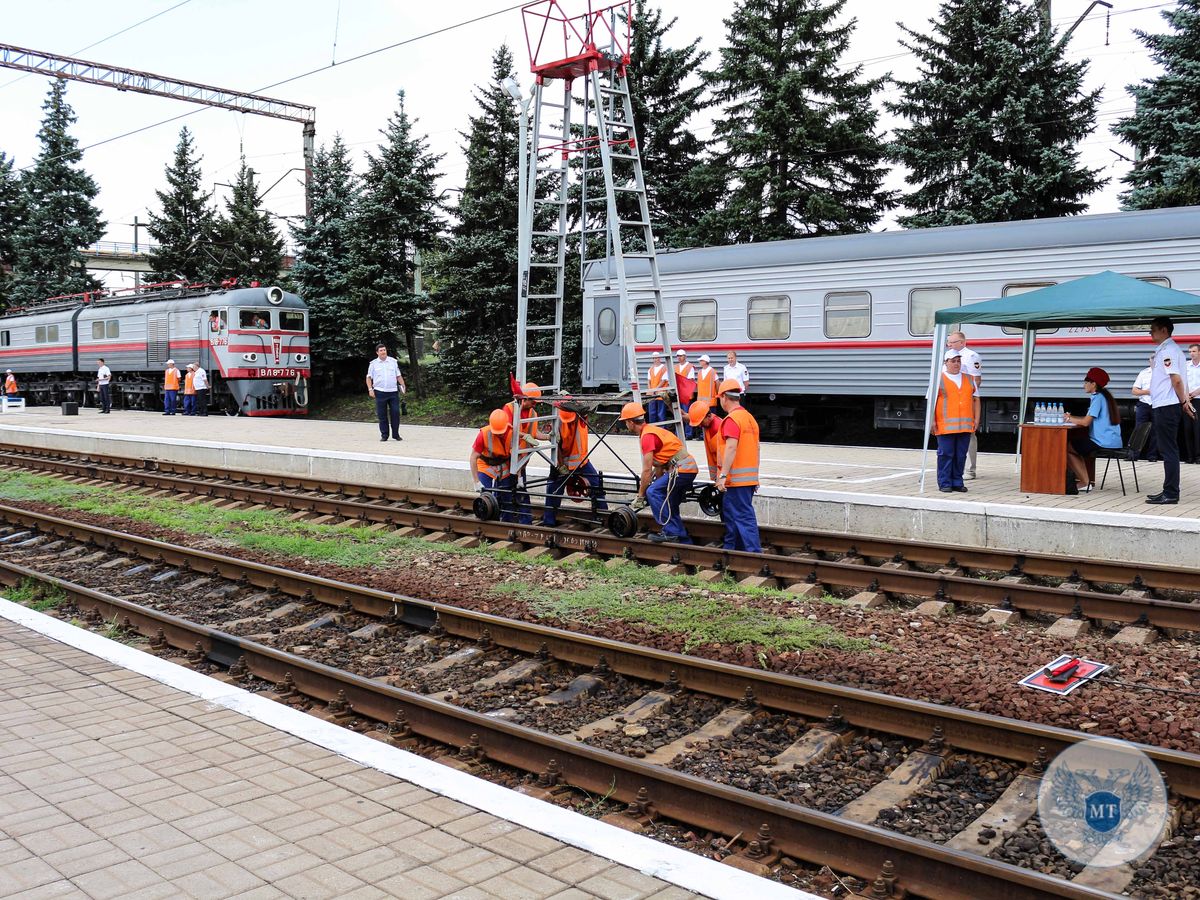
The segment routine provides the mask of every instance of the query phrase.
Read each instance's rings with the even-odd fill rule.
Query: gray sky
[[[251,92],[301,73],[490,13],[499,15],[294,81],[262,93],[317,107],[317,144],[340,132],[362,166],[362,154],[375,146],[400,89],[407,91],[408,109],[436,152],[444,153],[442,187],[459,187],[465,174],[458,133],[475,110],[473,87],[489,78],[491,53],[504,40],[515,50],[519,72],[528,73],[521,13],[503,0],[456,0],[439,4],[382,0],[191,0],[162,0],[114,5],[76,0],[42,0],[27,4],[7,0],[0,38],[5,43]],[[73,133],[84,147],[171,117],[199,110],[186,118],[84,151],[84,165],[102,187],[98,202],[108,222],[107,240],[131,241],[133,215],[145,220],[184,123],[195,133],[208,185],[232,180],[242,147],[264,188],[302,161],[300,125],[71,82],[67,95],[79,118]],[[1113,182],[1089,199],[1094,213],[1116,210],[1120,176],[1129,166],[1110,151],[1132,154],[1108,132],[1109,125],[1133,110],[1125,85],[1156,72],[1132,30],[1163,31],[1162,9],[1173,4],[1145,0],[1115,0],[1107,40],[1104,10],[1095,10],[1071,37],[1070,58],[1091,58],[1089,86],[1103,88],[1097,132],[1083,146],[1085,163],[1102,167]],[[847,13],[859,21],[846,62],[866,62],[866,75],[912,76],[916,62],[899,45],[898,19],[919,30],[937,10],[937,0],[848,0]],[[0,68],[0,147],[23,167],[32,161],[48,80]],[[731,0],[661,0],[666,15],[679,17],[671,36],[676,45],[700,36],[704,47],[716,53],[722,42]],[[298,173],[291,173],[266,197],[266,206],[279,216],[303,213],[303,194]],[[1064,29],[1087,7],[1091,0],[1054,0],[1053,19]],[[88,49],[83,48],[160,11],[158,18]]]

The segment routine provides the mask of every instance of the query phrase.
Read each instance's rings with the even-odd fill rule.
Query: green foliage
[[[842,61],[856,22],[835,26],[847,0],[739,0],[726,22],[726,45],[720,51],[720,62],[709,78],[715,99],[726,105],[714,133],[724,146],[715,164],[732,179],[723,207],[710,216],[702,229],[708,239],[745,242],[868,231],[894,203],[894,193],[884,189],[886,146],[877,132],[877,113],[871,97],[882,86],[882,79],[864,80],[861,66],[844,70]]]
[[[214,244],[217,224],[216,213],[210,204],[211,194],[202,190],[201,157],[196,153],[193,138],[188,128],[184,126],[181,130],[172,165],[166,166],[165,175],[168,190],[155,192],[161,208],[161,215],[151,212],[148,230],[157,247],[149,256],[154,272],[145,279],[148,283],[182,279],[195,282],[207,281],[215,265]]]
[[[212,279],[238,278],[244,285],[256,279],[264,284],[273,284],[278,280],[283,258],[283,242],[268,213],[260,208],[258,191],[254,170],[248,167],[243,156],[224,214],[217,220],[216,231],[217,256],[211,274]]]
[[[46,612],[55,608],[67,600],[65,592],[59,587],[33,578],[22,578],[19,584],[3,592],[6,599],[25,606],[35,611]]]
[[[1161,12],[1172,30],[1162,34],[1136,33],[1162,71],[1161,75],[1126,88],[1136,101],[1136,113],[1116,123],[1111,131],[1140,151],[1133,167],[1122,179],[1130,188],[1120,196],[1127,209],[1149,209],[1200,204],[1200,138],[1195,123],[1200,120],[1200,0],[1179,0],[1178,6]]]
[[[13,160],[0,150],[0,310],[6,309],[8,305],[11,277],[9,273],[14,265],[16,256],[16,234],[26,218],[25,198],[21,182],[14,169]]]
[[[910,123],[895,130],[894,157],[909,168],[908,182],[913,188],[902,200],[911,213],[900,220],[908,228],[1065,216],[1086,210],[1085,197],[1105,184],[1098,170],[1080,166],[1078,144],[1094,127],[1099,91],[1082,92],[1087,62],[1069,63],[1056,35],[1045,31],[1033,6],[1020,0],[945,0],[929,35],[902,27],[910,40],[903,44],[920,59],[919,77],[910,82],[897,82],[903,97],[884,106]]]
[[[65,98],[66,80],[53,79],[44,107],[45,113],[38,136],[41,147],[32,167],[22,178],[26,213],[13,238],[14,268],[10,295],[14,302],[27,303],[53,296],[96,289],[100,284],[87,273],[80,249],[98,241],[103,234],[105,225],[93,201],[100,191],[90,175],[78,168],[82,156],[77,140],[68,133],[77,118]]]

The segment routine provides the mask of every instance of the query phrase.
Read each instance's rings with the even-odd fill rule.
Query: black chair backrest
[[[1130,437],[1126,451],[1126,458],[1132,460],[1138,459],[1141,455],[1148,440],[1153,423],[1151,422],[1143,422],[1135,428]]]

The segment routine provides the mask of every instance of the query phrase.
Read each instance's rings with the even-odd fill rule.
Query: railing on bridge
[[[134,244],[126,242],[106,241],[98,241],[80,250],[85,256],[96,257],[121,257],[138,258],[147,256],[158,249],[157,245],[145,243]]]

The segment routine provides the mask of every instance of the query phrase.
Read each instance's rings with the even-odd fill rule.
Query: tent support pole
[[[919,492],[924,494],[925,488],[929,443],[938,388],[938,381],[941,370],[941,361],[949,328],[949,324],[935,324],[931,353],[930,376],[926,396],[925,423],[923,433],[923,446]]]
[[[1022,436],[1021,427],[1024,418],[1029,396],[1029,385],[1036,338],[1036,328],[1026,326],[1023,332],[1022,345],[1022,370],[1020,402],[1018,413],[1016,454],[1013,462],[1016,468],[1020,468],[1021,452],[1021,440]]]

